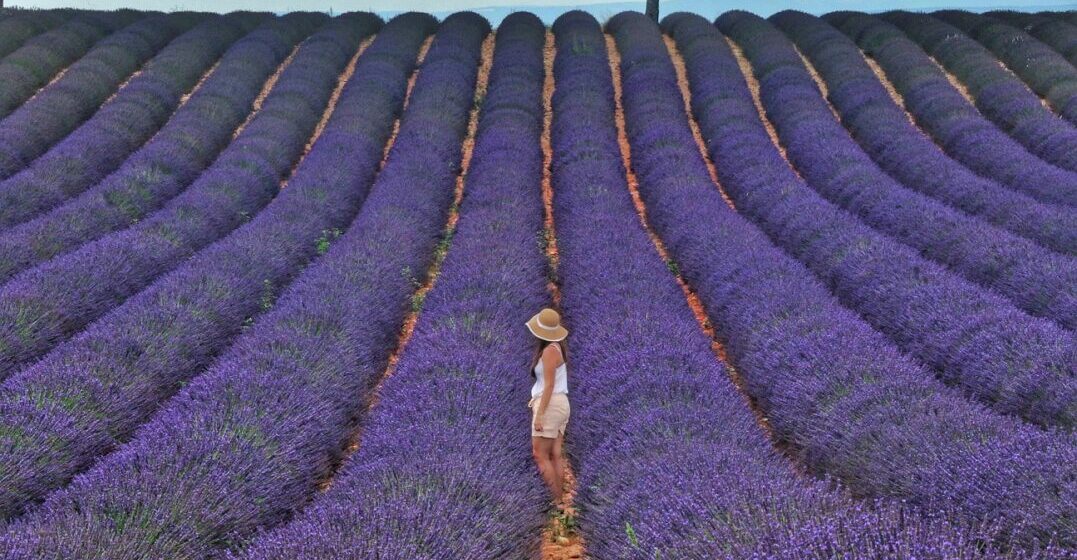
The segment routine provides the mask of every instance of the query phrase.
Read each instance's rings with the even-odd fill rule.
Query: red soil
[[[245,120],[233,133],[233,140],[238,137],[245,128],[250,123],[261,108],[265,100],[285,69],[288,67],[295,57],[300,47],[301,46],[297,45],[278,67],[273,74],[267,80],[253,103],[251,111]]]
[[[61,79],[66,74],[70,67],[71,66],[67,66],[62,69],[52,78],[43,86],[37,89],[23,104],[27,103],[37,97],[42,91],[55,83]]]
[[[444,239],[450,239],[458,218],[458,208],[461,201],[472,154],[475,134],[478,125],[479,103],[485,94],[493,56],[494,34],[489,34],[484,41],[481,51],[481,61],[476,82],[475,101],[470,113],[466,139],[462,143],[462,156],[460,170],[455,186],[454,201],[450,208],[444,231]],[[413,309],[407,314],[397,339],[397,345],[390,355],[386,368],[379,376],[373,389],[363,404],[363,417],[368,416],[371,409],[377,405],[381,387],[393,373],[413,333],[420,311],[419,306],[413,304]],[[434,261],[429,267],[425,280],[412,296],[412,302],[420,302],[427,292],[433,288],[448,248],[442,244],[437,250]],[[344,452],[325,479],[318,485],[323,492],[329,488],[340,465],[360,448],[362,431],[356,428],[349,439]],[[410,77],[405,100],[406,107],[419,72],[418,68]],[[398,118],[385,151],[386,157],[400,129]],[[418,65],[424,60],[433,37],[429,37],[420,51]],[[383,158],[382,167],[386,164]]]
[[[680,54],[675,42],[671,37],[664,35],[663,38],[672,63],[675,69],[676,74],[690,128],[701,157],[705,163],[712,182],[716,185],[723,199],[730,208],[735,210],[735,204],[725,191],[718,180],[715,166],[709,155],[698,124],[692,113],[692,99],[684,61]]]
[[[760,87],[750,64],[744,55],[742,49],[730,37],[725,38],[730,47],[747,84],[760,118],[772,142],[791,169],[800,177],[799,172],[790,162],[785,149],[772,122],[768,118],[765,110],[762,105],[760,95]]]
[[[434,36],[430,35],[424,41],[419,50],[416,63],[416,69],[412,73],[407,83],[405,99],[402,107],[401,114],[407,108],[415,82],[418,76],[418,68],[423,63],[432,43]],[[379,165],[379,170],[383,168],[388,160],[388,156],[398,134],[400,126],[400,120],[398,117],[394,122],[390,138],[383,151],[382,159]]]
[[[551,125],[552,127],[552,98],[555,88],[553,73],[553,64],[556,54],[556,47],[553,33],[547,30],[544,48],[544,62],[543,107],[544,111],[543,126],[540,142],[543,155],[542,196],[545,212],[545,247],[552,278],[557,278],[558,255],[553,210]],[[561,517],[551,517],[541,534],[540,555],[541,560],[566,560],[582,558],[585,553],[585,544],[581,533],[565,526]],[[564,489],[566,512],[572,512],[577,489],[575,476],[571,464],[566,457]],[[551,280],[547,286],[556,307],[560,305],[561,297],[560,288],[556,281]]]
[[[893,100],[896,105],[903,110],[908,120],[915,126],[916,122],[911,113],[907,110],[903,96],[898,92],[893,84],[886,75],[884,71],[875,60],[871,58],[861,51],[862,58],[872,70],[884,88]]]
[[[552,163],[552,146],[551,137],[552,115],[552,98],[555,87],[553,75],[553,62],[556,55],[556,48],[553,33],[547,29],[544,50],[544,65],[545,75],[543,89],[543,105],[544,109],[543,128],[540,141],[543,154],[542,196],[545,210],[544,231],[547,257],[550,263],[551,276],[556,279],[559,260],[555,226],[553,214]],[[556,306],[560,305],[561,294],[557,283],[551,280],[547,285]]]
[[[971,104],[975,105],[975,99],[968,88],[954,75],[947,70],[934,56],[928,56],[931,60],[944,75],[954,88]],[[1000,61],[999,66],[1008,71],[1008,70]],[[1041,98],[1041,104],[1043,101]]]
[[[669,255],[661,239],[656,235],[647,218],[647,211],[638,189],[638,181],[631,167],[631,147],[627,137],[622,99],[622,90],[620,70],[620,57],[613,38],[607,36],[607,46],[614,86],[616,107],[615,114],[621,151],[626,170],[626,177],[633,202],[643,226],[662,259],[669,262]],[[727,350],[717,337],[716,332],[699,297],[679,272],[675,277],[699,326],[710,340],[712,350],[728,371],[731,381],[750,409],[768,438],[775,442],[769,420],[746,391],[743,378],[730,361]],[[678,84],[685,102],[685,111],[702,156],[707,164],[714,184],[728,204],[735,210],[734,205],[717,179],[714,166],[706,152],[699,129],[690,109],[691,97],[683,59],[671,38],[666,37],[666,45],[677,74]]]
[[[801,52],[799,48],[794,47],[794,49],[801,60],[807,71],[817,86],[821,93],[822,97],[828,108],[837,121],[841,122],[841,116],[829,101],[829,91],[827,85],[820,75],[817,70],[807,57]]]
[[[186,93],[181,96],[180,101],[177,108],[181,107],[186,104],[189,99],[201,88],[208,79],[217,69],[221,63],[221,59],[218,59],[200,78],[196,84]]]
[[[280,182],[280,188],[284,189],[323,132],[334,111],[344,86],[354,73],[358,59],[373,40],[373,35],[361,42],[359,47],[342,72],[320,119],[308,140],[301,155],[284,178]]]
[[[315,128],[313,133],[305,146],[302,157],[306,158],[314,144],[323,132],[338,102],[344,87],[354,74],[359,58],[376,37],[372,35],[361,42],[357,50],[346,66],[344,70],[340,75],[321,118]]]
[[[108,104],[110,102],[133,80],[141,74],[143,70],[139,69],[126,78],[117,88],[105,101],[102,105]]]

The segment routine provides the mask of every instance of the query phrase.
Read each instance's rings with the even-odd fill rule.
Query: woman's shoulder
[[[555,342],[552,342],[545,347],[542,352],[544,360],[548,360],[554,363],[559,367],[565,363],[563,352],[559,344]]]

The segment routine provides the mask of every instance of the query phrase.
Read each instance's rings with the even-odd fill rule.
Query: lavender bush
[[[347,461],[328,491],[286,527],[263,535],[243,558],[518,558],[533,554],[543,520],[542,507],[547,498],[529,456],[528,372],[534,342],[521,320],[549,301],[545,288],[546,262],[537,241],[544,225],[540,195],[543,62],[544,27],[532,14],[514,14],[503,21],[498,31],[494,57],[458,223],[434,289],[426,297],[414,333],[393,375],[385,381],[369,420],[364,421],[358,453]]]
[[[0,388],[0,423],[20,427],[21,436],[6,440],[0,450],[0,473],[5,475],[0,493],[0,511],[9,516],[65,481],[124,439],[185,381],[202,369],[243,326],[245,320],[272,306],[276,293],[315,255],[328,236],[351,220],[366,194],[404,91],[405,71],[379,72],[376,64],[349,89],[341,114],[336,113],[286,189],[249,224],[201,252],[34,365],[7,380]],[[363,37],[377,30],[381,22],[367,13],[342,16],[313,35],[296,59],[297,65],[323,59],[323,68],[298,67],[334,75]],[[313,84],[303,73],[281,77],[282,91]],[[25,437],[47,445],[22,445]],[[27,463],[39,466],[31,470],[13,468]],[[400,84],[395,92],[389,87],[394,79]],[[347,164],[339,160],[344,153],[350,155]],[[416,44],[423,33],[414,33]]]
[[[1064,21],[1072,25],[1077,25],[1077,12],[1071,11],[1063,11],[1061,12],[1047,12],[1044,14],[1054,19]]]
[[[395,271],[380,278],[348,252],[358,244],[390,252],[402,247],[372,240],[399,216],[363,211],[347,235],[333,241],[327,255],[298,279],[269,312],[206,373],[198,377],[127,444],[28,517],[10,526],[0,545],[12,558],[44,556],[93,556],[121,549],[127,556],[201,558],[218,557],[224,548],[241,546],[258,527],[278,524],[313,495],[340,448],[351,421],[374,373],[383,369],[405,310],[410,283]],[[320,161],[307,179],[328,178],[339,161],[331,157],[339,150],[358,150],[361,164],[341,174],[349,184],[371,175],[381,159],[380,146],[366,145],[370,134],[387,139],[393,114],[385,104],[393,101],[399,111],[408,75],[423,38],[433,29],[434,20],[426,15],[406,14],[391,21],[363,56],[354,83],[346,88],[334,117],[336,124],[318,143],[307,162]],[[466,110],[472,87],[458,80],[426,79],[420,75],[399,137],[416,139],[432,124]],[[417,214],[445,213],[452,190],[442,183],[441,208],[425,197],[404,198],[394,185],[381,182],[367,203],[383,211],[390,205],[429,207]],[[435,42],[422,71],[459,67],[460,45],[451,43],[460,18],[450,18],[441,30],[448,39]],[[397,284],[401,306],[373,307],[355,294],[367,289],[369,280]],[[437,166],[440,157],[424,150],[394,151],[382,177],[404,171],[406,177],[414,177],[406,167],[412,158]],[[405,235],[430,246],[436,238],[437,222],[426,220],[398,225],[389,235]],[[128,531],[114,532],[118,510]],[[411,227],[427,224],[425,235]],[[318,183],[288,186],[309,189]]]
[[[117,230],[133,225],[190,185],[232,139],[234,131],[248,115],[264,84],[295,45],[326,20],[327,15],[296,13],[267,21],[252,33],[236,42],[221,59],[216,70],[150,141],[124,162],[121,168],[70,201],[35,219],[0,233],[0,283],[20,272]]]
[[[62,70],[82,56],[97,42],[119,29],[136,22],[152,14],[126,10],[115,12],[81,12],[70,20],[45,33],[32,38],[0,61],[0,82],[5,85],[0,90],[0,118],[7,116],[33,95]]]
[[[1049,46],[1071,63],[1077,65],[1077,25],[1042,14],[1012,11],[993,11],[986,14],[1021,29],[1038,40]]]
[[[892,504],[860,505],[822,482],[799,476],[773,449],[711,351],[676,282],[641,227],[627,189],[613,118],[614,102],[604,39],[594,18],[577,11],[561,17],[554,26],[559,46],[553,128],[555,209],[565,316],[571,329],[571,396],[574,408],[568,441],[578,475],[578,500],[588,555],[597,558],[865,558],[887,554],[923,558],[971,558],[979,555],[972,537],[943,519],[925,523],[913,516],[903,518]],[[680,92],[659,86],[660,97],[644,93],[655,85],[652,59],[666,55],[651,21],[638,14],[620,14],[608,23],[621,53],[626,107],[634,143],[655,126],[667,129],[668,107],[676,108]],[[646,182],[656,177],[649,171],[676,148],[632,153],[632,165]],[[665,138],[686,140],[684,149],[694,149],[691,137],[669,134]]]
[[[852,38],[865,53],[880,65],[895,88],[903,97],[906,107],[920,125],[952,157],[979,174],[1045,202],[1077,207],[1077,173],[1059,168],[1036,157],[980,114],[950,83],[944,74],[923,50],[896,27],[874,16],[848,12],[836,12],[825,15],[824,19]]]
[[[88,120],[22,171],[0,183],[0,230],[28,219],[81,192],[117,168],[132,152],[154,135],[176,109],[183,95],[196,85],[201,77],[217,60],[229,45],[266,17],[260,15],[213,16],[173,41],[148,62],[138,76],[133,78]]]
[[[553,76],[544,73],[546,29],[532,14],[507,17],[494,40],[482,16],[405,14],[384,25],[370,14],[288,16],[63,12],[36,27],[31,12],[0,10],[0,124],[0,558],[235,558],[519,558],[537,554],[547,498],[528,453],[530,336],[521,321],[551,300],[545,284],[559,274],[569,345],[573,414],[567,446],[576,470],[578,517],[587,555],[596,558],[958,559],[1071,557],[1077,548],[1074,303],[1077,184],[1069,123],[1053,116],[976,41],[929,17],[922,38],[962,46],[985,118],[953,88],[927,54],[888,23],[847,12],[829,16],[884,65],[927,135],[908,122],[846,35],[809,16],[787,12],[774,18],[818,65],[837,120],[787,39],[762,19],[732,13],[719,20],[746,48],[768,110],[801,181],[772,144],[725,37],[703,18],[679,14],[665,19],[668,45],[651,19],[629,12],[609,20],[606,37],[593,17],[575,11],[557,20]],[[548,267],[540,183],[552,171],[560,266]],[[552,168],[543,169],[543,78],[554,80]],[[28,154],[5,184],[3,150]],[[1022,16],[1031,31],[1064,15]],[[436,27],[437,34],[419,72],[415,57]],[[1010,300],[1057,321],[1029,317]],[[709,324],[724,347],[712,354]],[[691,310],[708,315],[702,333]],[[454,215],[455,186],[465,193]],[[415,289],[437,276],[432,292]]]
[[[1072,124],[1077,125],[1077,69],[1058,53],[1023,31],[990,16],[951,10],[943,10],[932,15],[965,31],[997,55],[1002,62],[1028,84],[1031,89],[1047,100],[1057,113]]]
[[[898,26],[967,87],[980,111],[1024,146],[1027,150],[1049,162],[1071,171],[1077,170],[1077,155],[1071,147],[1077,142],[1077,130],[1043,105],[1040,98],[1019,78],[1000,64],[995,55],[960,30],[929,15],[904,12],[890,12],[881,17]]]
[[[41,11],[19,12],[12,13],[13,17],[5,17],[0,23],[0,57],[5,57],[23,46],[26,42],[34,37],[57,27],[66,22],[76,14],[71,10],[39,10]]]
[[[908,352],[940,371],[942,378],[1004,413],[1018,414],[1035,423],[1069,429],[1077,425],[1077,341],[1070,332],[1050,322],[1025,315],[1002,298],[966,282],[859,221],[815,193],[813,187],[838,202],[860,195],[882,200],[889,213],[853,206],[871,225],[972,276],[1066,326],[1077,324],[1077,261],[1039,249],[1034,244],[970,220],[929,199],[905,190],[876,167],[833,118],[789,42],[765,20],[744,12],[727,12],[718,20],[719,27],[741,45],[761,83],[762,100],[771,121],[775,123],[792,162],[808,182],[803,181],[784,165],[775,165],[769,181],[731,181],[725,186],[738,207],[780,246],[799,259],[831,287],[837,297]],[[974,259],[953,245],[967,237],[967,250],[983,249]],[[704,124],[708,141],[728,132]],[[1012,243],[1027,250],[1007,255],[1005,243]],[[1036,275],[1021,267],[1040,259]],[[935,229],[922,222],[950,225]],[[993,252],[987,243],[1000,242]]]
[[[0,178],[8,178],[24,168],[56,142],[62,139],[99,109],[106,100],[153,55],[175,37],[203,20],[205,15],[189,13],[174,14],[145,18],[102,40],[81,58],[66,69],[62,77],[47,86],[31,99],[0,121]]]
[[[970,214],[1062,253],[1077,257],[1077,215],[1065,208],[1042,203],[975,174],[947,156],[910,121],[878,81],[857,47],[849,38],[818,18],[798,12],[786,11],[771,17],[772,21],[794,40],[802,53],[809,58],[826,84],[827,97],[849,131],[877,164],[905,187],[916,190]],[[900,188],[882,189],[887,196],[869,196],[867,192],[880,192],[878,188],[839,199],[846,208],[868,207],[867,214],[884,215],[895,222],[917,223],[920,244],[933,238],[944,239],[943,260],[956,263],[955,269],[962,270],[961,263],[981,259],[980,253],[1010,251],[1017,255],[1017,268],[1035,265],[1023,261],[1028,253],[1042,261],[1055,261],[1026,242],[990,229],[947,208],[907,194]],[[999,266],[987,280],[988,285],[1009,272]],[[925,251],[932,255],[939,253],[936,244]],[[967,277],[975,281],[983,281],[970,270]],[[982,239],[999,239],[986,247]],[[789,69],[795,72],[795,60],[789,60]],[[888,205],[896,199],[902,206]],[[1000,262],[1015,262],[1013,257]]]
[[[363,37],[378,28],[373,20],[360,16],[341,19],[334,26],[309,38],[283,74],[253,120],[198,180],[164,207],[133,227],[114,233],[20,274],[0,288],[0,376],[10,373],[65,339],[201,249],[246,222],[278,193],[281,182],[301,156],[305,145],[323,114],[338,78]]]
[[[957,273],[1010,299],[1014,304],[1032,314],[1048,318],[1070,329],[1077,325],[1077,260],[1043,249],[1032,242],[969,217],[924,195],[912,192],[883,172],[836,121],[793,45],[766,21],[750,16],[736,24],[748,55],[757,68],[766,67],[765,73],[759,73],[763,104],[780,134],[792,161],[811,186],[833,203],[853,213],[874,228],[902,242]],[[848,52],[856,63],[861,60],[850,43]],[[835,30],[830,30],[840,38],[849,41]]]
[[[941,385],[923,366],[905,356],[855,314],[841,307],[833,295],[801,264],[776,250],[762,233],[728,208],[713,185],[699,156],[689,142],[683,109],[667,101],[669,125],[662,135],[679,134],[677,142],[657,135],[657,139],[682,149],[639,171],[649,218],[691,286],[695,288],[747,389],[769,419],[777,439],[792,443],[806,467],[839,478],[858,496],[891,496],[930,510],[953,508],[964,518],[997,521],[1024,547],[1036,548],[1034,542],[1056,538],[1072,546],[1072,521],[1076,506],[1070,465],[1077,459],[1074,435],[1043,431],[991,412]],[[737,64],[721,34],[699,16],[678,14],[663,20],[686,62],[695,113],[725,189],[748,190],[786,183],[787,167],[763,130]],[[647,91],[676,87],[668,59],[653,57],[648,62],[662,65],[662,80],[653,79]],[[633,145],[633,153],[654,149],[642,139]],[[649,132],[635,131],[629,119],[629,136]],[[806,221],[818,217],[802,210]]]

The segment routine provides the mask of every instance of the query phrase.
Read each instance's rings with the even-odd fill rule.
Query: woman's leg
[[[557,503],[561,503],[563,500],[565,471],[565,467],[562,452],[564,437],[561,433],[554,441],[551,451],[551,462],[556,476],[557,486],[557,490],[555,494]]]
[[[533,456],[542,478],[556,502],[560,504],[561,493],[560,482],[560,478],[557,473],[553,461],[553,449],[557,440],[553,438],[536,437],[532,437]]]

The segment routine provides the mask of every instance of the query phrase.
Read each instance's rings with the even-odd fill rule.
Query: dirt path
[[[613,79],[615,102],[615,117],[629,191],[641,223],[662,259],[668,263],[673,263],[663,242],[649,224],[646,207],[639,192],[638,181],[631,167],[631,147],[627,137],[622,99],[622,90],[619,53],[612,37],[607,36],[607,47]],[[746,391],[743,378],[730,361],[727,350],[720,341],[700,299],[675,266],[671,264],[670,269],[702,331],[710,339],[712,350],[716,357],[725,367],[733,384],[754,415],[758,423],[772,443],[778,445],[768,418]],[[684,103],[687,118],[714,184],[730,207],[735,210],[735,206],[718,180],[716,170],[707,153],[698,125],[691,111],[691,95],[684,62],[671,37],[664,36],[667,49],[677,75],[678,83]]]
[[[397,338],[397,343],[388,360],[386,367],[380,375],[362,406],[360,417],[368,417],[371,410],[378,404],[380,390],[386,380],[391,377],[412,335],[421,310],[422,299],[435,285],[439,271],[447,252],[458,217],[458,209],[461,201],[472,154],[481,101],[485,94],[493,57],[494,36],[491,32],[484,40],[481,50],[481,61],[478,72],[473,106],[470,112],[466,137],[462,143],[462,155],[460,169],[455,186],[454,201],[450,207],[441,241],[437,247],[434,260],[428,269],[425,279],[412,295],[412,309],[408,312]],[[329,474],[319,485],[319,490],[324,491],[330,488],[341,465],[360,448],[362,432],[360,424],[350,436],[344,452],[329,470]],[[406,109],[416,79],[422,68],[418,68],[409,79],[404,105]],[[394,124],[394,128],[383,157],[387,156],[399,131],[399,117]],[[420,50],[418,65],[424,60],[433,37],[429,37]],[[386,164],[383,158],[382,167]]]
[[[699,297],[677,270],[674,275],[696,319],[703,333],[711,339],[711,349],[726,368],[730,379],[747,406],[751,409],[757,423],[774,445],[779,445],[773,434],[769,419],[745,388],[744,379],[729,359],[729,354],[715,332],[714,327]],[[708,166],[712,180],[729,207],[736,211],[736,207],[717,177],[714,165],[707,151],[695,116],[691,111],[691,89],[688,83],[688,75],[681,52],[677,50],[675,41],[670,36],[663,36],[676,73],[677,87],[681,87],[681,96],[684,100],[684,109],[704,161]],[[636,184],[629,183],[633,201],[644,227],[651,238],[659,254],[669,262],[666,247],[654,232],[647,220],[647,212]],[[618,72],[614,87],[617,96],[618,134],[624,134],[624,115],[620,107],[620,76]],[[628,144],[625,140],[623,146]]]
[[[361,56],[369,46],[375,39],[377,35],[371,35],[362,41],[343,71],[338,78],[337,83],[329,99],[326,107],[321,118],[315,128],[310,138],[304,148],[303,155],[304,159],[310,152],[318,138],[321,136],[333,113],[339,100],[344,87],[354,74],[358,62]]]
[[[767,115],[761,101],[759,83],[750,64],[739,45],[726,35],[725,40],[730,47],[746,82],[760,119],[772,142],[790,169],[799,177],[803,179],[798,170],[793,166],[774,126]]]
[[[287,57],[280,63],[272,75],[267,79],[259,93],[254,100],[251,110],[244,122],[239,125],[233,133],[233,140],[237,138],[253,119],[260,110],[266,99],[284,71],[292,62],[302,45],[302,42],[294,47]]]
[[[692,107],[692,96],[687,76],[686,66],[673,38],[667,35],[663,35],[663,39],[676,73],[678,85],[681,92],[684,108],[693,137],[701,157],[705,163],[712,182],[716,185],[723,199],[731,209],[736,210],[735,204],[728,195],[718,179],[715,165],[711,158],[700,130],[698,123],[694,117]]]
[[[412,296],[412,310],[406,318],[398,339],[397,349],[390,357],[388,366],[378,386],[392,374],[401,353],[412,334],[425,296],[433,288],[442,264],[446,256],[459,216],[459,207],[462,200],[467,174],[470,166],[478,124],[481,103],[485,95],[494,51],[494,34],[492,33],[485,38],[481,48],[481,63],[479,67],[472,108],[470,112],[466,135],[461,147],[462,153],[460,171],[456,179],[453,202],[450,207],[442,239],[436,250],[434,261],[429,268],[426,278]],[[409,83],[409,94],[413,84]]]
[[[415,83],[419,72],[419,68],[424,61],[434,38],[434,35],[429,35],[424,41],[420,47],[416,62],[416,66],[409,78],[406,88],[405,97],[401,110],[401,117],[408,106]],[[399,117],[394,120],[392,131],[389,139],[384,148],[382,158],[379,165],[379,171],[384,168],[393,145],[394,145],[400,129],[401,120]]]
[[[970,90],[954,75],[947,70],[935,57],[928,55],[929,58],[957,91],[971,104],[975,107],[975,99]],[[1000,62],[999,64],[1005,69]]]
[[[73,61],[71,65],[66,66],[60,70],[45,84],[40,87],[24,101],[13,108],[11,112],[14,112],[19,106],[27,104],[32,101],[42,93],[46,89],[62,79],[74,63]]]
[[[559,261],[559,256],[557,246],[556,229],[553,216],[552,153],[551,129],[552,125],[552,98],[555,87],[553,75],[553,64],[556,54],[555,40],[552,31],[547,29],[544,48],[544,66],[543,105],[544,111],[543,128],[540,140],[543,155],[542,194],[545,211],[543,241],[550,267],[548,286],[556,306],[560,307],[561,295],[556,281]]]
[[[544,246],[549,264],[549,280],[547,286],[556,307],[560,307],[561,295],[556,275],[559,259],[553,210],[551,125],[552,127],[552,98],[555,88],[553,65],[556,54],[555,38],[552,32],[547,29],[544,48],[543,127],[540,142],[543,153],[542,196],[545,211],[544,230]],[[575,475],[570,461],[565,457],[566,468],[564,485],[566,516],[552,516],[541,534],[540,556],[541,560],[566,560],[583,558],[585,554],[585,545],[583,537],[575,527],[575,516],[574,501],[577,489]]]
[[[356,66],[360,57],[376,36],[372,35],[361,42],[355,53],[349,61],[340,75],[321,117],[315,128],[304,147],[302,154],[292,167],[288,173],[280,182],[280,189],[285,188],[292,177],[310,152],[327,125],[336,107],[344,87],[354,74]]]
[[[176,110],[183,107],[189,100],[205,83],[214,73],[220,65],[223,59],[223,55],[205,72],[203,74],[197,82],[189,91],[182,95]],[[176,113],[173,110],[173,115]]]
[[[841,123],[841,115],[830,102],[829,97],[829,90],[827,85],[815,67],[799,48],[794,45],[793,48],[797,54],[809,75],[815,83],[821,94],[822,99],[836,120]]]

